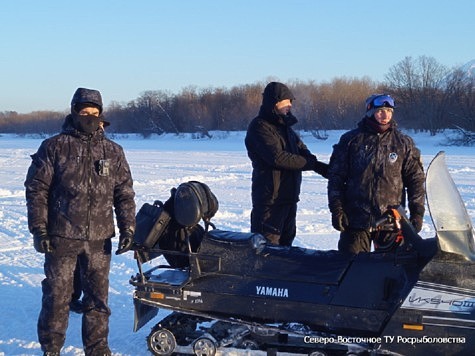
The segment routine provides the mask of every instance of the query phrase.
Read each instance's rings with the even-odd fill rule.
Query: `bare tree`
[[[449,108],[448,116],[452,124],[460,129],[463,129],[475,132],[475,77],[458,69],[451,73],[447,80],[447,100]]]
[[[445,113],[444,98],[444,87],[448,73],[447,68],[440,64],[432,57],[421,56],[417,60],[411,57],[407,57],[392,67],[386,77],[386,83],[387,89],[393,92],[396,98],[398,103],[401,121],[405,126],[417,129],[428,129],[434,136],[443,126]]]
[[[165,107],[169,101],[166,93],[162,91],[144,91],[136,102],[139,113],[146,123],[145,127],[148,127],[151,132],[161,133],[166,131],[178,133],[178,130],[173,120]]]
[[[311,131],[316,138],[325,138],[325,129],[352,129],[364,114],[364,99],[372,93],[387,92],[395,96],[398,109],[396,119],[402,127],[429,131],[434,134],[446,128],[456,126],[468,132],[475,131],[475,83],[473,78],[460,71],[452,71],[449,75],[447,69],[430,57],[423,56],[415,59],[408,56],[389,69],[385,83],[377,83],[366,77],[360,78],[336,78],[329,82],[318,83],[314,81],[293,81],[286,83],[297,97],[293,110],[299,121],[295,128]],[[198,126],[202,132],[214,130],[245,130],[252,119],[258,114],[262,99],[262,93],[268,82],[278,80],[274,77],[269,77],[266,81],[226,88],[209,88],[199,89],[195,86],[185,87],[178,95],[156,90],[144,91],[139,97],[123,105],[116,103],[111,103],[105,112],[106,118],[113,123],[108,132],[134,132],[146,135],[165,132],[196,132]],[[0,132],[17,132],[54,133],[60,130],[65,113],[45,112],[35,112],[27,114],[19,114],[15,112],[0,112]]]

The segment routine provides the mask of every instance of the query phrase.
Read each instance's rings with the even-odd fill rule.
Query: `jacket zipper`
[[[87,169],[88,174],[87,181],[88,179],[87,198],[87,204],[86,235],[86,240],[90,240],[90,229],[91,207],[91,187],[92,183],[91,170],[91,159],[92,161],[91,152],[91,137],[88,138],[87,155],[88,157],[86,171]]]
[[[371,181],[372,186],[371,189],[371,204],[370,225],[370,229],[374,224],[376,220],[374,208],[375,206],[379,206],[380,205],[376,204],[377,189],[379,185],[378,179],[380,178],[376,175],[376,166],[378,162],[380,162],[379,158],[380,150],[380,144],[381,138],[380,134],[377,134],[376,140],[377,140],[375,153],[374,157],[374,161],[372,165],[373,167],[373,178]]]

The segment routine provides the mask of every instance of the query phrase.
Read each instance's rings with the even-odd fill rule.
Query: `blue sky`
[[[137,98],[145,90],[162,90],[177,93],[186,87],[224,87],[273,80],[287,81],[294,80],[325,82],[337,77],[368,77],[376,81],[383,80],[389,69],[407,56],[415,58],[423,55],[435,58],[439,63],[451,68],[475,59],[475,0],[438,1],[420,0],[379,1],[357,0],[168,0],[86,0],[80,1],[58,0],[16,0],[3,2],[0,14],[0,111],[14,111],[25,113],[37,110],[67,110],[74,90],[80,86],[99,89],[107,105],[113,101],[123,104]]]

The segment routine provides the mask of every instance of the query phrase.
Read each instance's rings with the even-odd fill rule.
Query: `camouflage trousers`
[[[69,305],[73,291],[74,273],[78,261],[80,266],[83,294],[84,312],[82,318],[82,337],[85,355],[92,355],[103,354],[109,350],[108,345],[109,321],[110,311],[108,304],[109,275],[111,256],[111,240],[86,242],[78,240],[59,238],[52,238],[54,252],[45,254],[44,272],[46,277],[42,282],[42,306],[38,321],[38,338],[44,352],[59,352],[64,345],[69,316]]]

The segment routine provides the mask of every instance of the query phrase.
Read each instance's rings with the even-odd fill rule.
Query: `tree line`
[[[386,92],[390,94],[396,99],[396,112],[395,117],[400,127],[422,131],[428,131],[433,135],[448,128],[456,127],[467,132],[475,132],[475,78],[459,69],[451,70],[440,64],[432,57],[421,56],[417,58],[407,57],[390,68],[383,82],[378,83],[367,77],[359,78],[335,78],[329,82],[299,81],[286,82],[296,97],[293,108],[294,115],[300,120],[295,129],[307,130],[317,134],[331,129],[351,129],[365,114],[364,99],[372,93]],[[236,86],[229,88],[208,88],[186,87],[176,94],[161,90],[146,90],[137,98],[125,104],[113,102],[105,109],[105,116],[112,124],[107,130],[112,133],[138,133],[146,137],[152,134],[196,132],[205,133],[210,130],[235,131],[246,130],[248,124],[257,114],[261,103],[263,90],[267,82],[256,83]],[[15,112],[0,112],[0,132],[25,134],[29,133],[50,134],[60,131],[66,112],[37,111],[27,114],[19,114]]]

